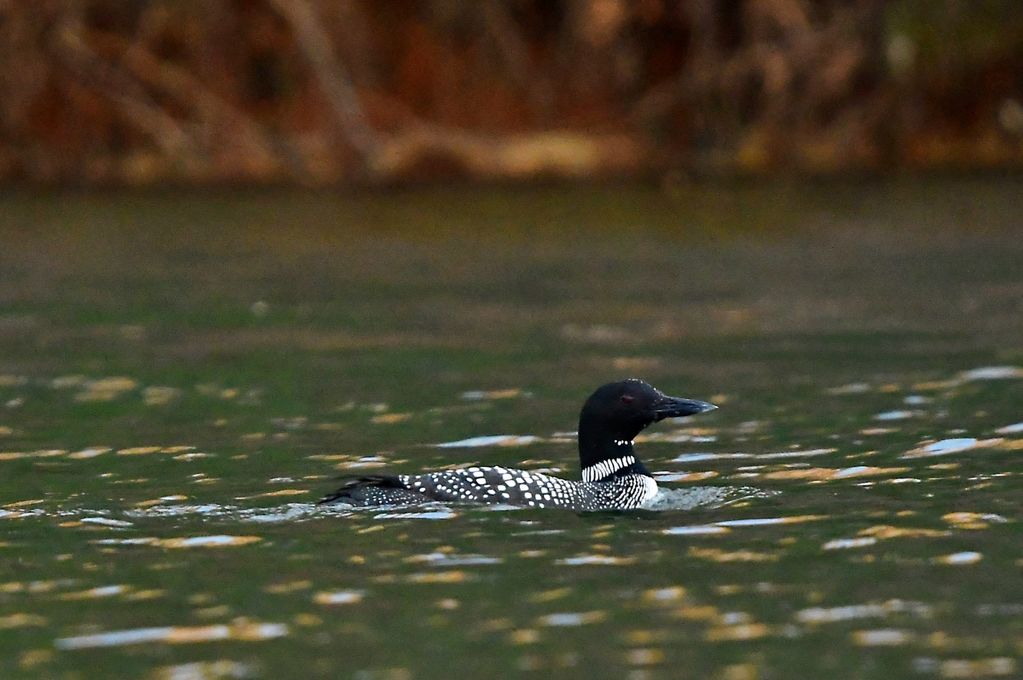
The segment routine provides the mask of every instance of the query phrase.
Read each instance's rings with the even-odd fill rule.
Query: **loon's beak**
[[[718,407],[708,402],[692,399],[672,397],[665,395],[658,399],[653,405],[656,422],[668,418],[672,418],[688,416],[714,410]]]

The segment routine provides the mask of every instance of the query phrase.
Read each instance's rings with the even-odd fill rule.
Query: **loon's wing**
[[[337,489],[320,499],[317,504],[326,504],[336,502],[341,502],[359,506],[414,504],[424,503],[430,500],[422,494],[409,490],[403,481],[408,476],[378,475],[367,475],[348,479]]]
[[[405,482],[407,488],[435,500],[461,502],[493,504],[503,504],[532,507],[575,507],[578,499],[577,483],[540,473],[499,466],[476,466],[472,467],[408,476]]]
[[[415,505],[433,501],[513,505],[531,507],[552,507],[575,508],[580,507],[580,483],[539,473],[499,466],[475,466],[415,475],[373,475],[350,478],[340,487],[320,500],[320,504],[340,502],[358,506],[393,505]]]

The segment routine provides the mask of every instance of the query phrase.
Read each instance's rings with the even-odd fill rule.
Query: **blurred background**
[[[456,178],[733,176],[781,171],[818,174],[913,170],[1017,168],[1023,163],[1023,5],[1014,0],[514,0],[498,2],[258,0],[73,0],[0,3],[0,181],[82,184],[231,183],[337,184]]]

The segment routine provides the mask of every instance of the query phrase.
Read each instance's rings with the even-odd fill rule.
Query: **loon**
[[[657,484],[633,450],[633,438],[650,424],[668,418],[682,417],[714,410],[717,406],[703,401],[668,396],[640,379],[629,379],[600,386],[584,403],[579,417],[578,442],[582,481],[573,481],[536,472],[499,466],[479,466],[409,475],[374,475],[352,478],[317,503],[343,503],[354,506],[417,505],[433,501],[505,505],[542,508],[560,508],[578,511],[624,510],[642,507],[657,494]]]

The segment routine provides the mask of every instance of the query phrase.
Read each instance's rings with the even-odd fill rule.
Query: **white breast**
[[[642,474],[641,478],[644,486],[642,498],[640,500],[640,506],[644,506],[654,499],[658,492],[658,486],[655,480],[651,477]]]

